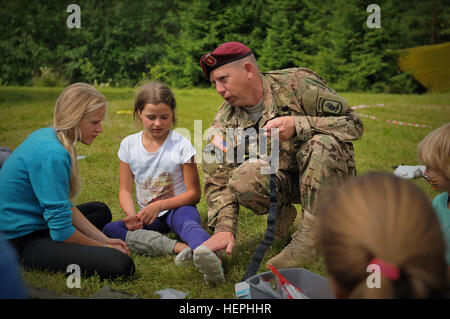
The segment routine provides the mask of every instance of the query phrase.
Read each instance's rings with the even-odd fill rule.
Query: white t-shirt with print
[[[131,172],[133,173],[136,186],[136,197],[140,210],[153,201],[178,196],[186,191],[181,165],[186,163],[197,153],[189,140],[180,134],[171,130],[163,144],[156,152],[152,153],[148,152],[144,147],[142,140],[143,130],[141,132],[128,136],[122,140],[118,153],[119,159],[130,166]],[[158,217],[166,213],[167,210],[159,213]]]

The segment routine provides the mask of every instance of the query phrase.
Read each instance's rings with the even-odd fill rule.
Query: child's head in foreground
[[[428,199],[422,190],[410,182],[386,173],[370,173],[351,179],[329,192],[316,208],[319,219],[319,246],[322,253],[331,284],[337,298],[439,298],[445,289],[446,275],[445,246],[437,218]],[[370,264],[376,264],[381,271],[378,279],[372,274]],[[374,284],[379,284],[379,288],[368,288]]]

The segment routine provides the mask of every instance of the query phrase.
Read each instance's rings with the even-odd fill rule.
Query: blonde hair
[[[330,191],[316,207],[319,220],[319,248],[323,255],[327,271],[342,290],[350,293],[350,298],[421,298],[440,297],[446,286],[446,275],[445,246],[437,218],[428,199],[422,190],[410,182],[386,173],[369,173],[360,177],[348,179],[346,183]],[[369,288],[366,281],[371,272],[367,272],[367,266],[374,257],[396,266],[400,271],[400,279],[393,281],[382,275],[380,279],[380,288]]]
[[[73,199],[77,196],[81,189],[81,182],[79,172],[75,143],[81,139],[81,133],[77,126],[86,114],[106,105],[106,98],[97,90],[91,85],[84,83],[75,83],[66,87],[60,95],[55,105],[53,121],[53,127],[55,130],[59,141],[69,153],[71,158],[71,174],[69,184],[69,198]]]
[[[426,166],[430,168],[439,170],[447,179],[450,179],[450,123],[448,123],[436,129],[429,134],[419,143],[417,151],[418,160]]]

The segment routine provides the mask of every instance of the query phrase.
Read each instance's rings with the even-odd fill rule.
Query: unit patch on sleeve
[[[324,113],[336,115],[341,114],[342,110],[342,103],[341,101],[333,100],[327,98],[319,97],[318,106],[318,111],[322,113]]]

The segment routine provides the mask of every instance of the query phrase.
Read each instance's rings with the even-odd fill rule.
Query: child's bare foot
[[[181,242],[177,242],[174,247],[173,252],[176,254],[180,253],[182,251],[186,248],[189,247],[187,244]]]

